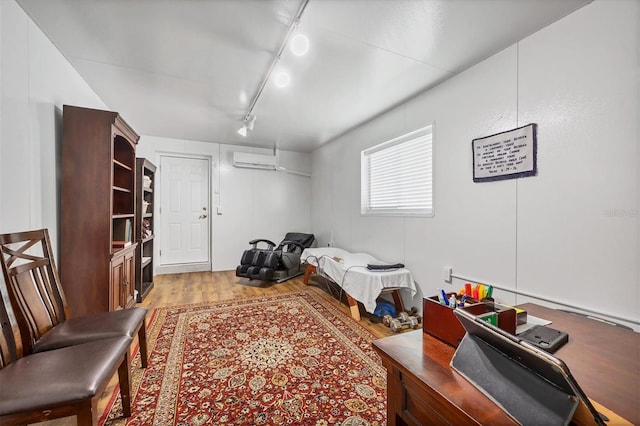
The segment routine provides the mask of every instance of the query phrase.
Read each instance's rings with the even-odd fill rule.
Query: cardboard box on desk
[[[437,296],[423,299],[423,332],[427,333],[452,346],[457,347],[459,343],[465,335],[465,331],[459,320],[453,314],[454,309],[446,305],[440,303]],[[524,313],[526,319],[526,312],[518,313],[514,308],[491,303],[479,302],[468,298],[465,307],[455,308],[458,309],[463,309],[475,315],[481,316],[496,312],[497,320],[497,326],[502,329],[512,334],[515,334],[516,326],[519,322],[517,317]],[[449,293],[447,296],[455,295],[455,293]]]

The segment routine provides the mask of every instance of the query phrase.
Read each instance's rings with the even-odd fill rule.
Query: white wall
[[[271,150],[244,147],[225,144],[191,141],[148,136],[142,136],[138,145],[137,156],[149,158],[154,164],[159,165],[161,154],[173,154],[205,156],[212,160],[211,229],[213,270],[234,270],[238,264],[243,251],[250,247],[248,242],[255,238],[267,238],[279,244],[286,232],[310,232],[310,178],[303,176],[281,172],[237,168],[233,167],[233,152],[238,151],[265,154],[274,154]],[[281,151],[278,153],[280,165],[290,170],[310,173],[311,154]],[[158,232],[155,246],[156,252],[161,245],[162,233]],[[155,262],[154,266],[157,272],[163,272],[157,268],[159,263]],[[161,169],[158,178],[163,178]],[[216,213],[220,207],[221,214]]]
[[[0,0],[0,79],[0,232],[14,232],[44,227],[49,228],[55,253],[57,253],[58,215],[59,209],[59,174],[62,125],[62,104],[70,104],[103,109],[107,107],[16,3],[12,0]]]
[[[443,267],[451,266],[455,274],[590,310],[637,327],[640,319],[639,182],[639,17],[638,0],[600,0],[585,7],[486,60],[463,73],[315,151],[312,160],[312,230],[319,238],[319,245],[325,245],[332,238],[336,246],[353,251],[366,251],[385,261],[406,263],[423,293],[406,304],[422,308],[421,296],[432,296],[439,286],[451,291],[459,289],[465,280],[445,283],[441,277]],[[360,215],[360,151],[430,123],[434,123],[435,218],[364,217]],[[535,177],[488,183],[472,182],[471,140],[531,123],[538,123],[538,173]],[[522,303],[533,299],[498,290],[494,295],[508,303]]]
[[[59,184],[62,131],[62,105],[68,104],[101,109],[109,109],[16,3],[12,0],[0,0],[0,80],[0,232],[13,232],[44,227],[49,228],[56,254],[59,214]],[[213,159],[213,185],[217,192],[214,207],[219,201],[224,213],[212,217],[213,241],[213,269],[218,270],[235,269],[243,250],[248,249],[248,241],[257,237],[270,238],[279,243],[286,231],[308,232],[310,228],[310,178],[278,172],[242,170],[231,167],[231,151],[248,149],[244,147],[143,136],[138,146],[137,156],[146,156],[157,164],[157,153],[184,153],[209,156]],[[310,171],[310,155],[281,151],[281,164],[292,170]],[[128,121],[135,130],[135,122]]]
[[[2,85],[3,87],[2,80],[3,57],[2,50],[2,30],[1,32],[2,25],[3,9],[1,1],[0,3],[0,143],[2,140],[2,130],[3,126],[2,123],[3,121],[2,116],[3,118],[2,110],[3,112],[2,103],[2,92],[3,94]],[[0,228],[2,228],[3,218],[2,220],[3,212],[3,208],[2,193],[0,192]],[[3,151],[2,144],[0,144],[0,166],[4,165],[2,158],[3,158]],[[0,191],[2,190],[3,186],[3,174],[0,170]]]

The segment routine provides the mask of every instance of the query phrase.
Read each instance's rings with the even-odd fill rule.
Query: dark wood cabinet
[[[136,275],[135,288],[137,296],[137,302],[142,302],[146,296],[153,287],[154,259],[154,249],[155,227],[153,210],[154,208],[154,202],[155,176],[156,166],[148,160],[144,158],[136,158],[136,228],[135,237],[138,244],[136,251],[136,257],[135,261]]]
[[[135,263],[134,256],[134,248],[119,251],[112,259],[111,266],[112,275],[110,281],[110,304],[111,310],[123,309],[132,305],[135,303],[134,296]]]
[[[98,110],[65,105],[63,109],[63,126],[60,222],[60,276],[72,317],[130,307],[135,303],[134,296],[135,269],[134,255],[137,244],[134,238],[136,214],[135,192],[136,188],[136,147],[139,137],[117,112]]]

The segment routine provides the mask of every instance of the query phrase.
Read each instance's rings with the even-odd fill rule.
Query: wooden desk
[[[417,330],[373,341],[373,347],[379,353],[388,372],[388,425],[437,424],[517,424],[494,403],[448,365],[456,349],[421,331]],[[640,334],[581,316],[543,307],[535,304],[523,304],[522,308],[532,315],[552,321],[552,327],[569,333],[569,342],[554,354],[566,363],[589,398],[634,424],[640,425]]]

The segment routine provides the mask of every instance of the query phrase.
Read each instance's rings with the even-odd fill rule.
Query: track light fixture
[[[292,52],[297,56],[302,56],[306,54],[309,50],[310,44],[308,37],[304,34],[298,33],[291,39],[290,47]]]
[[[252,112],[272,74],[276,68],[279,62],[285,48],[292,37],[295,39],[292,45],[292,49],[297,56],[303,55],[309,50],[309,42],[306,36],[302,35],[294,37],[294,33],[304,12],[309,0],[301,0],[298,10],[292,21],[285,38],[280,47],[278,52],[252,100],[243,121],[243,126],[236,132],[245,138],[248,130],[253,132],[255,117]],[[278,87],[283,87],[288,84],[290,78],[287,73],[286,78],[279,75],[276,77]]]
[[[251,114],[248,114],[245,118],[242,126],[237,132],[240,136],[246,137],[247,135],[247,131],[253,131],[256,118],[256,116]]]
[[[251,114],[249,114],[245,120],[245,124],[248,130],[253,131],[254,127],[255,119],[256,121],[256,116]]]

